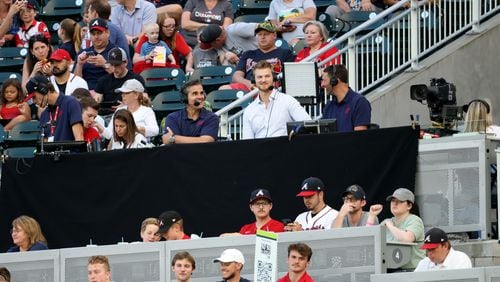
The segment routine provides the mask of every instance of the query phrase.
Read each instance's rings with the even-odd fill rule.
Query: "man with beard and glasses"
[[[82,78],[70,72],[70,66],[72,62],[70,55],[65,49],[59,49],[53,52],[49,60],[51,64],[52,70],[52,76],[49,78],[56,91],[60,93],[64,93],[66,95],[71,95],[75,89],[80,88],[88,89],[87,82]]]

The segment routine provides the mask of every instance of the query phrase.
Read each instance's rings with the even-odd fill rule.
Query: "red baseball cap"
[[[69,61],[73,60],[72,59],[69,53],[64,49],[56,49],[58,50],[54,51],[50,57],[50,60],[59,61],[65,60]]]

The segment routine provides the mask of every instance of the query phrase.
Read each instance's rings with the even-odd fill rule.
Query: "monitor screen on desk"
[[[337,132],[337,123],[336,119],[320,119],[322,120],[299,121],[287,122],[287,131],[288,135],[311,134],[323,134]]]
[[[68,151],[72,153],[84,152],[88,151],[87,147],[87,143],[84,141],[59,141],[55,142],[44,142],[44,152],[54,152],[58,151],[60,152],[64,151]],[[41,153],[41,144],[39,141],[37,144],[37,153]]]

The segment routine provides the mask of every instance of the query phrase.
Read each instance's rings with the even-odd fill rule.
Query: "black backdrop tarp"
[[[407,187],[413,191],[418,147],[417,132],[409,126],[361,132],[320,135],[297,136],[290,142],[285,137],[256,140],[165,146],[159,148],[64,155],[57,161],[47,156],[21,160],[10,159],[3,165],[0,196],[0,250],[5,250],[12,244],[9,233],[12,219],[22,214],[33,216],[40,222],[51,248],[73,247],[87,245],[91,238],[94,245],[113,244],[123,239],[128,242],[139,240],[140,222],[147,217],[155,217],[165,210],[177,210],[184,216],[186,232],[214,236],[224,232],[237,231],[242,225],[252,221],[253,215],[248,208],[249,193],[254,189],[262,187],[270,190],[274,201],[272,216],[277,219],[293,218],[304,209],[301,199],[295,197],[302,180],[310,176],[317,176],[326,183],[326,202],[338,210],[341,205],[341,194],[348,185],[356,183],[364,187],[367,193],[369,203],[384,203],[384,215],[388,216],[388,207],[385,203],[385,197],[398,187]]]

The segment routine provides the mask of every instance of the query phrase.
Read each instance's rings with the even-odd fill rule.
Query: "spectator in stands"
[[[71,96],[75,97],[78,101],[80,101],[84,98],[91,98],[93,99],[88,89],[82,88],[76,88],[73,92]],[[102,117],[98,115],[94,120],[95,120],[95,124],[96,123],[103,127],[105,126],[105,122],[103,118]],[[97,127],[97,125],[94,126]]]
[[[181,20],[181,32],[188,44],[193,48],[197,43],[196,31],[201,27],[211,24],[216,24],[225,28],[233,22],[234,17],[231,3],[227,0],[188,0],[184,7]]]
[[[156,22],[147,24],[143,27],[144,34],[148,40],[142,46],[140,55],[144,57],[146,62],[153,61],[156,57],[160,56],[165,59],[165,66],[167,66],[167,59],[172,66],[177,64],[171,50],[165,42],[159,39],[159,26]],[[164,54],[159,54],[155,47],[161,47],[165,48]]]
[[[109,33],[109,42],[113,45],[121,48],[125,51],[127,55],[128,65],[127,65],[129,69],[132,69],[131,55],[129,51],[129,47],[127,38],[124,33],[117,24],[110,21],[111,7],[109,2],[105,0],[93,0],[89,1],[86,1],[89,22],[97,18],[103,19],[107,21]]]
[[[181,100],[186,105],[184,109],[172,113],[167,116],[163,133],[162,140],[163,144],[186,143],[200,143],[213,142],[217,140],[219,123],[219,118],[213,113],[205,109],[204,104],[206,97],[201,80],[192,80],[185,83],[181,89]]]
[[[436,227],[427,231],[425,234],[424,244],[420,248],[426,251],[427,256],[419,262],[414,272],[438,270],[461,269],[472,268],[472,264],[470,258],[463,252],[454,250],[451,246],[446,233],[442,230]]]
[[[183,9],[182,5],[186,2],[179,0],[147,0],[155,5],[157,15],[168,13],[169,14],[176,20],[174,21],[180,22]]]
[[[54,141],[83,141],[83,131],[81,109],[79,102],[74,97],[65,95],[57,92],[47,76],[37,75],[29,80],[26,86],[28,93],[35,93],[35,101],[37,106],[46,109],[41,113],[40,120],[40,125],[47,125],[44,129],[45,137],[49,142]]]
[[[253,70],[258,61],[265,60],[273,66],[272,70],[276,75],[282,72],[284,62],[294,62],[294,57],[292,51],[284,48],[278,48],[275,46],[276,38],[276,29],[269,21],[258,24],[255,30],[255,34],[257,37],[258,49],[244,52],[241,56],[236,67],[233,77],[233,82],[228,86],[223,86],[219,89],[236,89],[248,92],[253,88],[252,83],[254,79]]]
[[[110,65],[105,62],[111,49],[115,47],[112,43],[109,42],[109,33],[107,21],[100,18],[96,18],[90,22],[89,27],[93,46],[82,50],[77,57],[77,62],[73,70],[74,74],[79,76],[86,80],[91,91],[95,89],[98,79],[112,72]]]
[[[328,31],[324,25],[324,24],[316,20],[312,20],[307,22],[303,27],[304,34],[307,47],[301,50],[297,55],[295,59],[296,62],[300,62],[307,57],[327,45],[328,35]],[[318,56],[315,61],[319,62],[328,58],[338,52],[338,48],[334,47],[324,53]],[[340,62],[340,57],[337,57],[330,60],[325,66],[339,64]]]
[[[365,192],[361,186],[355,184],[348,187],[342,195],[344,204],[342,206],[338,214],[333,223],[332,228],[365,226],[372,226],[379,223],[377,216],[383,208],[382,205],[377,204],[370,207],[370,212],[363,211],[363,208],[366,204],[366,197]]]
[[[244,110],[243,117],[243,139],[268,138],[266,137],[287,136],[286,123],[292,121],[297,121],[310,120],[310,116],[295,98],[280,92],[273,87],[273,66],[266,61],[260,61],[254,68],[254,73],[256,85],[259,91],[258,97]]]
[[[158,234],[166,240],[183,240],[190,239],[190,236],[184,233],[184,229],[183,228],[184,222],[180,214],[176,211],[165,211],[160,215],[158,219],[159,223],[159,227]]]
[[[10,282],[11,276],[10,272],[9,271],[6,267],[0,267],[0,282]]]
[[[140,133],[138,128],[134,120],[132,113],[126,109],[118,109],[113,116],[112,122],[109,124],[113,126],[113,136],[112,136],[108,147],[110,150],[121,149],[142,148],[147,145],[147,141],[145,137]]]
[[[60,93],[64,93],[66,95],[71,95],[75,89],[80,88],[88,89],[87,82],[82,78],[70,72],[70,67],[72,63],[72,58],[68,52],[64,49],[58,49],[52,53],[49,60],[52,71],[52,76],[50,76],[50,80],[56,91]]]
[[[204,44],[200,41],[194,48],[193,53],[193,62],[194,66],[192,66],[193,69],[204,68],[202,67],[218,66],[223,65],[224,61],[224,53],[222,50],[214,48],[209,44]],[[203,30],[209,28],[208,27],[200,27],[198,37]],[[216,26],[219,28],[221,27]]]
[[[466,112],[465,119],[465,128],[464,132],[478,132],[490,134],[494,135],[496,137],[500,137],[500,127],[496,125],[493,125],[492,118],[491,104],[487,100],[481,99],[474,99],[462,108]]]
[[[101,140],[99,132],[94,128],[96,122],[95,121],[98,115],[99,105],[93,98],[89,97],[85,97],[79,100],[81,106],[82,112],[83,130],[83,136],[84,140],[88,143],[92,143],[96,138],[99,142]]]
[[[159,38],[166,43],[171,50],[176,62],[180,65],[182,56],[186,61],[186,72],[193,72],[192,52],[191,47],[189,47],[181,34],[177,31],[178,21],[171,15],[167,13],[158,14],[157,24],[161,27]],[[143,43],[147,41],[147,39],[143,34],[140,38],[135,49],[135,52],[133,60],[134,64],[134,72],[139,73],[146,69],[152,68],[152,62],[146,63],[145,58],[140,56],[140,51]]]
[[[52,48],[49,41],[45,36],[40,34],[36,34],[29,39],[28,48],[28,53],[26,56],[23,66],[22,78],[22,82],[23,90],[26,86],[26,84],[29,79],[37,75],[51,75],[51,67],[48,61],[50,57],[52,52]]]
[[[302,213],[298,215],[294,222],[285,226],[285,231],[319,230],[320,229],[331,229],[333,222],[337,216],[338,212],[329,206],[324,201],[325,188],[323,183],[319,178],[313,177],[309,177],[302,182],[300,193],[297,194],[297,197],[302,197],[305,205],[308,211]]]
[[[385,5],[383,0],[356,0],[352,1],[352,0],[348,1],[344,0],[337,0],[336,4],[328,6],[325,12],[327,14],[331,17],[332,21],[334,21],[339,18],[345,13],[353,11],[369,11],[373,12],[378,13],[385,9]]]
[[[50,34],[46,25],[44,22],[38,21],[34,18],[37,14],[38,5],[35,0],[29,0],[25,1],[25,7],[19,11],[19,17],[21,21],[19,26],[20,26],[18,31],[14,38],[17,47],[28,47],[28,43],[31,37],[38,34],[42,35],[50,41]]]
[[[289,282],[293,281],[308,282],[314,282],[307,272],[308,267],[313,253],[311,248],[307,244],[303,243],[295,243],[288,246],[288,256],[287,260],[288,270],[287,274],[278,280],[278,282]]]
[[[4,130],[10,130],[17,124],[21,122],[28,121],[31,119],[31,112],[30,108],[26,102],[24,102],[25,95],[21,87],[21,83],[15,78],[10,78],[3,82],[2,87],[1,94],[0,115],[0,119],[11,120],[4,126]]]
[[[88,282],[111,282],[111,271],[109,261],[106,256],[99,255],[97,256],[93,256],[88,259]]]
[[[190,253],[185,251],[177,252],[172,259],[171,266],[177,280],[177,282],[190,282],[192,274],[196,268],[196,264],[194,258]]]
[[[115,47],[108,52],[107,63],[112,72],[98,79],[95,91],[95,99],[99,102],[104,102],[113,103],[120,100],[120,93],[116,92],[116,90],[123,85],[125,81],[132,79],[138,80],[144,88],[145,82],[143,77],[127,69],[128,62],[125,50],[119,47]]]
[[[144,88],[141,82],[135,79],[129,79],[119,88],[115,90],[121,94],[122,100],[124,107],[119,107],[118,109],[127,109],[133,115],[138,132],[147,138],[153,137],[159,134],[159,129],[154,112],[153,112],[149,98],[144,95]],[[103,135],[107,139],[111,138],[111,133],[114,129],[112,123],[104,130]],[[99,127],[98,127],[100,132],[104,129]]]
[[[362,95],[354,91],[349,87],[348,80],[348,71],[344,65],[327,66],[323,71],[321,85],[329,95],[333,95],[333,100],[326,105],[323,114],[322,119],[331,119],[335,118],[337,121],[337,130],[342,132],[351,131],[366,130],[370,124],[371,120],[371,107],[369,101]]]
[[[22,252],[31,251],[44,250],[48,249],[46,240],[42,232],[39,223],[33,218],[25,215],[21,215],[23,216],[18,217],[12,221],[12,228],[11,233],[13,241],[15,245],[7,250],[7,252]]]
[[[25,2],[21,0],[12,1],[10,0],[0,1],[0,47],[10,47],[14,46],[13,39],[19,28],[19,17],[18,13],[24,5]]]
[[[59,47],[59,49],[65,49],[69,54],[72,61],[74,59],[81,48],[81,30],[80,26],[77,22],[69,18],[67,18],[60,22],[60,27],[57,32],[59,38],[62,43]]]
[[[295,0],[272,0],[270,6],[269,12],[267,17],[282,35],[283,39],[290,43],[293,46],[299,39],[304,37],[303,28],[304,23],[316,19],[317,10],[313,0],[305,0],[301,1]]]
[[[138,39],[142,34],[142,27],[149,23],[155,23],[157,20],[156,7],[151,3],[144,0],[116,0],[118,5],[112,8],[111,18],[111,22],[119,26],[121,30],[125,33],[129,45],[134,45]]]
[[[418,207],[415,202],[415,198],[413,192],[405,188],[398,188],[393,193],[393,194],[387,197],[387,201],[390,201],[390,206],[393,217],[385,220],[381,223],[386,225],[387,229],[386,237],[389,242],[391,241],[413,243],[418,243],[412,247],[412,253],[410,262],[400,268],[405,271],[413,271],[421,259],[425,258],[425,253],[419,248],[424,240],[424,225],[419,215]]]
[[[220,236],[241,235],[245,235],[256,234],[257,230],[261,230],[271,232],[284,232],[284,225],[282,222],[275,220],[271,218],[270,213],[273,207],[272,200],[270,193],[267,189],[257,189],[251,192],[249,206],[251,210],[255,216],[256,221],[252,223],[243,226],[238,233],[225,233]]]
[[[160,240],[161,239],[159,235],[157,234],[159,229],[159,223],[157,218],[147,218],[142,222],[141,227],[140,235],[141,237],[143,242],[156,242]]]
[[[213,48],[224,52],[224,65],[228,64],[235,65],[238,63],[239,59],[243,52],[256,49],[258,48],[257,40],[255,36],[255,30],[258,24],[259,23],[251,23],[237,22],[223,28],[216,24],[210,24],[202,29],[199,37],[200,41],[200,48],[203,49]]]
[[[227,249],[222,252],[221,256],[213,260],[214,263],[220,262],[220,268],[223,280],[220,282],[250,282],[250,280],[241,277],[241,272],[244,265],[245,261],[243,254],[239,250],[235,249]]]

